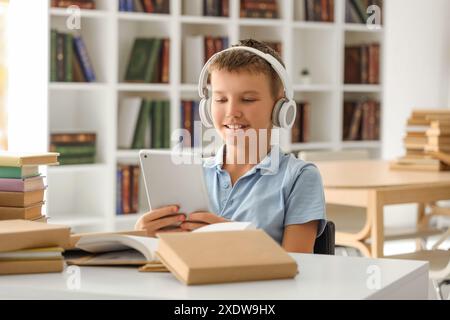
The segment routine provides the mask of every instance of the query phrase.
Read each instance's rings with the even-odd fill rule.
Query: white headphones
[[[281,128],[289,129],[292,127],[296,117],[296,103],[294,99],[293,89],[289,80],[287,72],[281,63],[273,56],[251,47],[241,46],[237,46],[226,49],[213,55],[205,64],[200,74],[198,86],[198,91],[201,98],[199,109],[200,118],[204,126],[208,128],[213,127],[213,121],[211,113],[211,97],[209,97],[207,80],[209,76],[208,68],[217,56],[224,52],[235,50],[244,50],[254,53],[268,62],[276,72],[280,78],[284,87],[285,97],[277,101],[274,107],[272,115],[272,122],[274,126]]]

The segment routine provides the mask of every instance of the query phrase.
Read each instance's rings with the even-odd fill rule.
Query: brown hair
[[[233,72],[246,71],[253,74],[264,73],[269,79],[270,83],[271,93],[274,99],[278,99],[279,92],[283,87],[281,80],[276,72],[266,60],[250,52],[241,50],[231,50],[218,55],[209,67],[209,73],[215,70],[225,70],[229,72]],[[279,54],[267,44],[253,39],[245,39],[238,42],[239,43],[231,47],[242,46],[250,47],[271,55],[274,57],[284,66],[284,64]]]

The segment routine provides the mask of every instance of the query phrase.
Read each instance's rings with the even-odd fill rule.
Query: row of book
[[[66,226],[62,226],[18,219],[14,220],[0,221],[0,275],[17,274],[28,274],[58,272],[64,271],[64,259],[62,254],[69,245],[70,241],[70,228]]]
[[[170,0],[119,0],[119,11],[124,12],[142,12],[149,13],[170,14]]]
[[[311,106],[309,102],[303,101],[301,102],[297,102],[297,112],[296,119],[291,130],[291,139],[292,143],[306,143],[310,141],[310,130],[311,124],[310,126],[311,116]]]
[[[51,33],[51,44],[50,67],[50,80],[54,82],[95,82],[96,78],[93,66],[89,57],[85,43],[80,35],[73,35],[69,33],[62,33],[52,28]]]
[[[366,10],[372,5],[377,5],[380,9],[382,14],[383,0],[346,0],[345,9],[345,18],[347,23],[353,23],[366,24],[369,18],[369,14]]]
[[[334,0],[304,0],[305,12],[305,21],[328,22],[334,22]]]
[[[370,99],[364,99],[360,101],[344,101],[343,124],[343,141],[361,141],[380,140],[380,102]]]
[[[2,153],[0,156],[0,220],[26,219],[27,220],[37,220],[44,223],[46,220],[42,213],[42,207],[44,203],[44,195],[46,187],[44,183],[44,178],[39,172],[39,165],[56,165],[58,162],[58,154],[54,153],[35,155],[22,156],[9,153]]]
[[[66,132],[62,133],[52,133],[50,137],[50,146],[49,150],[52,152],[60,153],[59,160],[60,165],[92,164],[96,162],[96,133],[90,132]]]
[[[218,37],[198,35],[199,36],[187,36],[184,40],[183,69],[183,81],[186,83],[197,83],[199,75],[206,61],[216,53],[229,47],[229,42],[228,37]]]
[[[188,132],[179,139],[183,142],[183,147],[190,148],[198,148],[202,146],[202,139],[199,132],[198,132],[201,127],[201,122],[199,112],[199,101],[182,101],[181,106],[181,120],[180,127]]]
[[[80,8],[81,9],[95,9],[96,5],[94,0],[51,0],[51,6],[53,7],[62,8],[66,8],[70,6],[76,6]]]
[[[117,199],[116,208],[116,214],[119,215],[125,214],[136,213],[139,211],[139,197],[140,181],[141,177],[139,165],[119,164],[117,168],[116,201]]]
[[[122,100],[119,106],[118,119],[118,145],[119,149],[143,149],[147,148],[158,149],[165,149],[170,148],[170,102],[165,100],[149,100],[139,97],[129,97]]]
[[[279,17],[278,4],[277,0],[240,0],[240,17],[245,18],[265,18],[274,19]]]
[[[203,12],[203,16],[211,16],[224,17],[228,17],[229,15],[229,0],[203,0],[202,2]]]
[[[379,84],[380,80],[380,45],[376,43],[366,45],[350,46],[346,46],[345,51],[345,78],[344,80],[346,84]]]
[[[127,68],[125,78],[125,82],[148,83],[169,83],[169,68],[170,46],[170,39],[166,38],[137,38],[134,42]]]
[[[404,140],[404,144],[406,152],[405,155],[397,159],[390,164],[391,169],[400,170],[441,171],[450,170],[450,110],[446,109],[417,109],[412,112],[411,117],[407,120],[406,133]]]

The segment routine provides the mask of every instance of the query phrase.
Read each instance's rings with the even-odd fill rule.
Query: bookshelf
[[[368,149],[376,157],[381,149],[381,141],[342,141],[343,100],[367,96],[379,100],[382,106],[383,85],[344,85],[344,45],[378,41],[383,52],[384,29],[370,30],[363,25],[345,23],[345,0],[335,0],[334,22],[310,22],[305,19],[304,0],[278,0],[279,19],[240,18],[240,0],[230,0],[229,17],[202,16],[201,0],[170,0],[170,14],[153,14],[133,12],[118,12],[118,0],[96,0],[97,10],[81,10],[81,34],[86,44],[97,78],[96,83],[61,83],[49,82],[47,111],[49,121],[47,136],[53,131],[64,129],[93,131],[97,133],[97,163],[93,165],[62,166],[48,169],[47,213],[52,223],[65,223],[71,225],[75,231],[93,231],[124,230],[132,228],[138,217],[147,210],[145,194],[142,187],[140,191],[140,210],[137,214],[116,215],[116,169],[118,164],[138,164],[138,150],[118,150],[117,145],[118,106],[122,98],[138,96],[151,99],[165,99],[170,101],[171,109],[170,125],[172,130],[179,128],[181,101],[198,99],[196,83],[183,83],[182,67],[183,39],[191,35],[227,36],[230,44],[236,43],[238,39],[250,37],[265,41],[278,41],[282,43],[284,61],[293,81],[296,100],[308,100],[311,104],[311,140],[307,143],[291,143],[289,132],[281,132],[282,146],[286,151],[319,150]],[[170,82],[166,84],[137,84],[124,82],[124,77],[134,37],[170,37]],[[65,9],[51,8],[48,1],[49,28],[55,28],[62,32],[68,32],[65,23],[68,15]],[[301,84],[300,73],[303,68],[309,68],[312,78],[311,83]]]

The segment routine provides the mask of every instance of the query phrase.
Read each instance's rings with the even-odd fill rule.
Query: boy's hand
[[[135,230],[146,230],[148,237],[155,237],[156,233],[173,232],[185,232],[186,230],[179,227],[171,228],[166,230],[165,228],[176,225],[186,220],[185,215],[178,213],[179,207],[177,206],[168,206],[153,210],[145,214],[139,218],[135,226]]]
[[[230,221],[213,213],[207,212],[197,212],[189,214],[188,219],[180,225],[180,228],[186,231],[192,231],[201,227],[211,224],[230,222]]]

